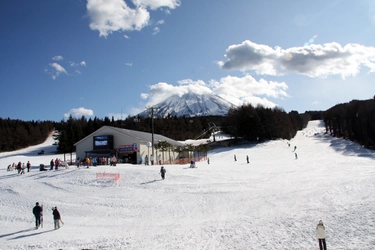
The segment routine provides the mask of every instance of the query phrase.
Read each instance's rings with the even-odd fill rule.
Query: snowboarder
[[[249,156],[247,154],[246,158],[248,164],[249,162]]]
[[[39,204],[39,202],[36,202],[36,206],[32,209],[34,210],[32,211],[35,217],[36,223],[36,229],[38,229],[41,224],[41,219],[43,215],[42,212],[43,214],[43,209]]]
[[[27,165],[27,172],[30,172],[31,164],[28,160]]]
[[[325,238],[326,236],[325,231],[325,227],[322,221],[323,220],[320,220],[316,228],[317,236],[319,243],[320,250],[327,250]]]
[[[163,180],[165,179],[165,177],[166,169],[162,166],[161,165],[160,173]]]
[[[54,222],[54,229],[59,229],[60,227],[60,223],[61,217],[59,211],[58,212],[57,207],[53,207],[52,209],[53,213],[52,211]]]

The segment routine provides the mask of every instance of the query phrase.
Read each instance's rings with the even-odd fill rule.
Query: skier
[[[323,220],[320,220],[316,228],[317,236],[319,243],[320,250],[327,250],[325,238],[326,236],[325,231],[325,227],[322,221]]]
[[[53,170],[53,166],[55,166],[55,164],[53,160],[53,158],[49,163],[50,168],[49,169],[49,170]]]
[[[246,158],[248,164],[249,162],[249,156],[247,154]]]
[[[21,171],[21,175],[24,174],[25,174],[25,167],[26,169],[25,163],[22,163]]]
[[[36,202],[36,206],[32,209],[34,210],[32,211],[35,217],[36,221],[36,229],[38,229],[41,224],[41,219],[43,215],[42,212],[43,214],[43,209],[40,205],[39,207],[39,202]]]
[[[54,222],[54,228],[55,230],[60,228],[60,223],[61,217],[59,211],[58,212],[57,207],[56,207],[52,208],[53,213],[52,211]]]
[[[17,165],[16,169],[18,170],[18,174],[20,174],[22,169],[22,164],[20,161]]]
[[[190,168],[195,168],[195,164],[194,160],[191,160]]]
[[[55,161],[55,170],[58,170],[59,164],[60,163],[58,158],[56,158]]]
[[[207,163],[210,164],[210,160],[211,159],[207,158]]]
[[[163,180],[165,179],[165,177],[166,169],[162,166],[161,165],[160,173]]]
[[[297,148],[297,146],[294,146],[294,148],[293,152],[295,152]]]
[[[234,155],[234,161],[237,161],[236,155]]]
[[[295,155],[295,159],[298,159],[298,156],[296,152]]]
[[[31,164],[28,160],[27,165],[27,172],[30,172]]]

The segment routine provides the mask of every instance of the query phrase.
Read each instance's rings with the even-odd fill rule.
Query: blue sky
[[[306,1],[196,0],[56,0],[6,0],[0,2],[0,82],[2,91],[0,117],[25,120],[46,120],[59,121],[71,115],[78,118],[82,116],[103,118],[107,116],[118,118],[136,114],[174,94],[182,94],[191,91],[199,93],[214,93],[237,105],[248,103],[282,108],[286,111],[296,110],[301,113],[307,110],[325,110],[337,104],[357,99],[363,100],[373,98],[374,94],[375,58],[375,2],[368,0]]]

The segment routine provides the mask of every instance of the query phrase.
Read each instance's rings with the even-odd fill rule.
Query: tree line
[[[324,112],[323,115],[327,133],[330,133],[332,136],[337,137],[345,138],[358,143],[366,148],[375,149],[375,97],[374,99],[364,100],[353,100],[348,103],[338,104]]]
[[[57,122],[52,122],[48,121],[44,122],[24,122],[19,120],[1,119],[0,121],[1,151],[11,151],[33,145],[41,144],[54,129],[59,132],[55,135],[55,139],[59,141],[58,150],[59,153],[68,153],[75,152],[75,143],[94,132],[104,125],[151,133],[153,129],[155,134],[160,134],[175,140],[198,139],[208,138],[214,130],[220,129],[224,132],[229,134],[237,140],[260,141],[279,138],[290,139],[296,134],[296,131],[302,129],[314,114],[316,119],[320,118],[320,112],[300,114],[296,111],[288,113],[279,108],[270,109],[260,106],[254,107],[250,105],[244,105],[237,108],[231,108],[227,116],[189,117],[184,117],[168,116],[164,118],[156,117],[139,117],[129,116],[125,119],[117,120],[107,117],[103,119],[96,117],[87,119],[86,117],[74,118],[71,115],[68,119]],[[206,152],[208,148],[199,148],[199,151]],[[165,144],[160,146],[165,149]]]
[[[43,143],[50,134],[54,127],[55,122],[49,121],[28,121],[14,120],[9,118],[5,119],[0,118],[0,152],[12,151],[28,147],[29,146],[38,144]]]
[[[249,104],[231,108],[223,123],[222,130],[229,134],[237,140],[244,140],[253,142],[277,139],[281,138],[284,139],[290,139],[294,137],[297,131],[305,127],[313,114],[319,119],[319,112],[307,112],[303,114],[299,114],[297,111],[286,112],[280,108],[266,108],[260,105],[256,107]]]

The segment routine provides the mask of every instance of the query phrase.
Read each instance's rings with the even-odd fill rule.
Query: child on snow
[[[160,170],[160,173],[163,180],[165,179],[165,177],[166,169],[162,166]]]

